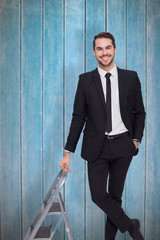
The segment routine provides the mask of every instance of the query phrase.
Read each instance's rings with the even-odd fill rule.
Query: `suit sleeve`
[[[135,102],[133,114],[133,139],[139,139],[137,140],[141,141],[143,134],[144,127],[145,123],[145,112],[143,102],[141,89],[141,85],[137,73],[136,75],[136,87]]]
[[[71,152],[74,152],[81,133],[85,122],[86,122],[86,103],[85,96],[82,84],[82,78],[80,75],[75,97],[73,111],[71,123],[69,132],[67,140],[65,147],[65,149]]]

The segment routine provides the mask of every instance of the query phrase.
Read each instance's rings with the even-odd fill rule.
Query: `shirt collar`
[[[117,73],[117,67],[114,63],[114,67],[109,71],[111,74],[111,76],[116,77]],[[105,77],[105,76],[107,72],[98,66],[98,71],[101,77]]]

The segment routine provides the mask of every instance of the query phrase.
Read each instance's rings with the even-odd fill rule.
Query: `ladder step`
[[[48,213],[48,215],[54,215],[52,214],[57,215],[55,214],[59,215],[57,214],[62,214],[60,206],[61,205],[57,202],[53,202],[53,203]],[[62,203],[65,211],[65,204],[66,203],[62,202]]]
[[[49,240],[51,235],[51,227],[40,227],[37,233],[34,238],[34,239],[39,240]]]
[[[53,237],[56,231],[59,227],[62,220],[64,221],[66,230],[69,240],[73,240],[72,234],[70,228],[66,212],[64,200],[63,199],[60,191],[61,191],[63,185],[64,185],[67,175],[62,169],[58,174],[56,178],[50,188],[44,200],[39,209],[30,226],[23,239],[24,240],[51,240]],[[49,226],[44,225],[45,217],[46,219],[47,215],[62,215],[60,216],[56,216],[54,221],[54,219],[51,219],[55,217],[49,217],[48,221],[51,221],[50,226],[48,225]],[[62,206],[62,211],[61,209]]]

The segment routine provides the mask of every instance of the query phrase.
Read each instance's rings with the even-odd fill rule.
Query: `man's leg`
[[[122,194],[127,173],[132,157],[134,150],[134,146],[132,142],[129,140],[131,140],[129,136],[125,136],[127,137],[120,138],[115,141],[110,142],[110,152],[112,156],[109,167],[110,169],[109,178],[108,191],[112,199],[114,199],[121,207],[122,201]],[[106,239],[109,240],[115,240],[115,237],[118,229],[112,222],[108,217],[107,219],[105,235],[106,233]],[[119,153],[119,158],[117,157],[117,153]],[[116,154],[115,156],[115,152],[116,150]]]
[[[88,171],[89,183],[91,192],[92,200],[105,212],[112,223],[122,232],[129,230],[132,225],[132,221],[131,220],[124,212],[119,203],[113,199],[110,195],[106,190],[107,180],[108,175],[110,166],[111,166],[111,162],[116,158],[116,159],[121,157],[120,154],[124,152],[123,149],[123,143],[127,141],[121,141],[123,142],[121,148],[119,145],[120,141],[117,139],[114,140],[106,140],[103,147],[100,157],[94,162],[89,162],[88,165]],[[114,144],[117,149],[117,154],[115,150],[114,148],[114,150],[115,156],[112,156],[111,152],[113,145],[112,147],[114,141],[115,142]],[[128,161],[128,166],[129,166],[131,159],[131,153],[133,150],[133,145],[129,145],[132,146],[129,151],[130,153],[130,158]],[[123,166],[124,162],[123,164],[122,162],[122,168]],[[114,181],[112,185],[116,184],[114,183]],[[112,145],[111,143],[110,141],[112,141]],[[123,191],[123,187],[121,187],[122,189]],[[128,148],[129,144],[127,147]]]

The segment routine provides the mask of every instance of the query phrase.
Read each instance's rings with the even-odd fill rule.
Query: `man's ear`
[[[95,50],[93,50],[93,54],[95,57]]]
[[[115,55],[117,52],[117,48],[115,48]]]

